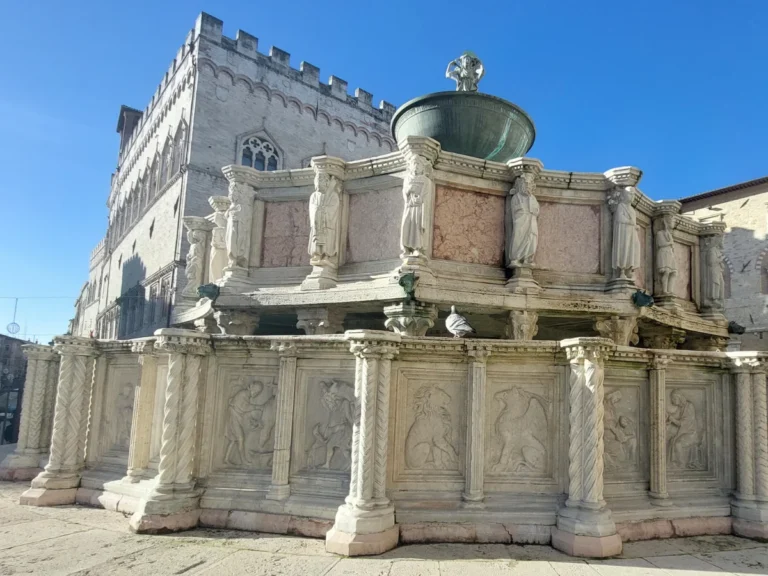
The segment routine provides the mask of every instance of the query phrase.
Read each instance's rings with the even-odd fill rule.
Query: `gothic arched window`
[[[262,171],[274,171],[282,168],[280,153],[275,145],[262,136],[249,136],[242,143],[241,164]]]
[[[159,169],[160,165],[159,160],[156,156],[151,169],[150,184],[150,197],[154,198],[157,193],[159,177]]]
[[[185,149],[186,133],[186,124],[182,121],[175,135],[173,145],[173,162],[171,175],[175,175],[177,173],[181,166]]]
[[[140,189],[141,207],[142,211],[147,207],[149,200],[149,194],[148,187],[149,185],[146,170],[144,176],[141,180]]]
[[[171,172],[172,160],[172,143],[170,139],[168,139],[163,149],[162,156],[160,178],[160,182],[159,187],[161,188],[165,185],[172,174]]]

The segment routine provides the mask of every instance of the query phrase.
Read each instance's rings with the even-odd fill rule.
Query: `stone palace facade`
[[[395,107],[383,101],[374,108],[371,94],[359,88],[350,97],[347,82],[333,75],[327,84],[320,81],[320,69],[304,61],[298,70],[290,67],[290,54],[273,46],[267,55],[258,52],[258,38],[240,30],[234,40],[222,35],[223,22],[201,13],[144,111],[122,106],[116,128],[121,137],[118,162],[107,204],[109,209],[107,233],[91,254],[89,278],[79,296],[70,330],[71,334],[119,339],[148,335],[170,323],[173,308],[185,286],[183,270],[189,244],[181,222],[185,216],[204,216],[209,212],[208,197],[227,193],[227,182],[220,168],[234,162],[267,171],[306,168],[312,156],[327,154],[350,160],[387,153],[397,149],[387,126]]]

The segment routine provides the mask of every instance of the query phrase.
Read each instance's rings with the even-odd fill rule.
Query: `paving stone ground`
[[[19,506],[18,499],[26,485],[0,482],[0,576],[27,574],[44,575],[219,576],[241,574],[261,575],[334,576],[363,574],[367,576],[653,576],[709,576],[717,574],[768,574],[768,545],[731,536],[695,537],[625,544],[621,558],[600,561],[574,559],[545,546],[432,544],[403,546],[378,557],[349,559],[326,553],[321,540],[241,532],[200,529],[167,536],[143,536],[132,534],[127,530],[127,519],[115,512],[83,507],[34,508]]]

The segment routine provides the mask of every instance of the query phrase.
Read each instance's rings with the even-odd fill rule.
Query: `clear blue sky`
[[[291,53],[293,68],[303,59],[320,67],[323,79],[333,74],[349,81],[350,91],[359,86],[397,105],[422,93],[453,88],[442,76],[447,62],[468,48],[479,54],[488,69],[481,90],[512,100],[533,116],[538,137],[530,154],[552,169],[595,172],[631,163],[645,171],[640,187],[654,199],[675,198],[768,175],[768,0],[706,0],[633,2],[552,0],[448,2],[425,1],[353,2],[287,0],[283,2],[111,1],[16,1],[3,3],[3,31],[0,42],[0,194],[3,199],[0,259],[0,296],[75,297],[86,279],[89,253],[105,233],[110,174],[115,168],[118,140],[115,128],[120,104],[144,108],[199,12],[204,10],[224,20],[224,33],[233,38],[238,27],[258,37],[262,53],[273,44]],[[73,311],[73,299],[20,300],[17,321],[29,336],[37,333],[42,341],[64,331]],[[12,319],[14,301],[0,299],[0,333]]]

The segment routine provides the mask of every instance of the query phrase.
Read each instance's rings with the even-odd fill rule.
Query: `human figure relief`
[[[340,196],[341,188],[341,181],[336,177],[325,172],[315,171],[315,189],[310,197],[309,206],[309,213],[310,229],[308,251],[311,263],[318,264],[336,256],[338,251],[337,240],[337,233],[341,200]]]
[[[405,445],[405,461],[407,469],[455,469],[458,462],[458,453],[452,442],[452,425],[451,416],[447,407],[453,398],[436,385],[427,385],[422,387],[415,393],[414,400],[415,417],[407,435]]]
[[[332,470],[349,471],[351,464],[351,450],[352,432],[354,421],[354,389],[350,384],[337,380],[321,382],[321,404],[327,412],[327,418],[325,422],[317,423],[312,430],[314,441],[307,450],[307,464],[309,468],[320,468]]]
[[[612,267],[616,278],[631,279],[634,271],[639,265],[640,248],[637,233],[636,214],[633,204],[635,197],[635,188],[631,186],[621,186],[614,190],[609,200],[609,205],[614,212],[613,221]]]
[[[456,91],[468,91],[473,92],[478,90],[478,85],[485,72],[484,66],[480,60],[474,53],[467,51],[458,58],[450,62],[446,70],[446,78],[455,80],[456,84]]]
[[[116,419],[115,442],[114,448],[126,450],[130,447],[130,440],[135,388],[133,384],[129,383],[125,383],[120,389],[115,402]]]
[[[717,310],[722,310],[724,298],[724,266],[722,254],[722,238],[713,236],[708,239],[706,245],[706,253],[705,257],[706,265],[706,279],[707,301],[710,307]]]
[[[704,455],[705,431],[699,432],[695,405],[678,389],[673,389],[670,393],[670,403],[672,407],[667,414],[666,420],[672,432],[668,434],[667,447],[668,453],[667,457],[671,468],[695,470],[702,469],[705,465]]]
[[[230,269],[244,264],[242,240],[243,236],[240,229],[240,214],[242,211],[242,206],[238,203],[233,202],[226,212],[227,223],[226,232],[226,240],[228,264],[227,264]]]
[[[511,194],[507,200],[506,221],[506,249],[507,267],[515,267],[523,265],[530,266],[533,262],[538,242],[538,217],[540,208],[537,200],[533,194],[535,187],[534,174],[522,174],[515,181]]]
[[[183,296],[193,297],[197,297],[197,288],[203,283],[204,267],[204,259],[205,247],[204,245],[205,235],[202,231],[196,230],[189,230],[187,236],[190,246],[187,255],[185,272],[187,283],[183,291]]]
[[[634,467],[637,442],[634,430],[634,421],[627,416],[618,414],[618,405],[622,399],[622,393],[617,389],[605,395],[604,403],[604,462],[606,471],[614,471],[628,465]]]
[[[425,198],[434,184],[430,178],[432,167],[430,162],[424,157],[416,155],[409,160],[407,172],[403,187],[404,209],[401,230],[401,248],[404,255],[413,255],[418,256],[423,253],[424,245],[424,234],[426,227],[424,220],[424,206]]]
[[[517,387],[500,391],[494,395],[494,400],[502,406],[494,424],[494,444],[498,452],[498,457],[490,470],[495,474],[502,473],[518,474],[523,471],[542,472],[546,469],[548,435],[547,412],[549,403],[544,397]]]
[[[671,216],[666,215],[654,222],[658,229],[655,234],[656,262],[656,270],[658,277],[660,288],[660,294],[673,294],[675,287],[675,279],[678,271],[672,234],[673,222]]]
[[[224,458],[225,463],[234,466],[254,465],[253,455],[267,456],[267,460],[271,459],[273,444],[276,406],[275,401],[275,383],[266,384],[258,380],[236,388],[231,397],[229,403],[227,427],[225,435],[228,442]],[[261,462],[266,466],[270,464]]]

